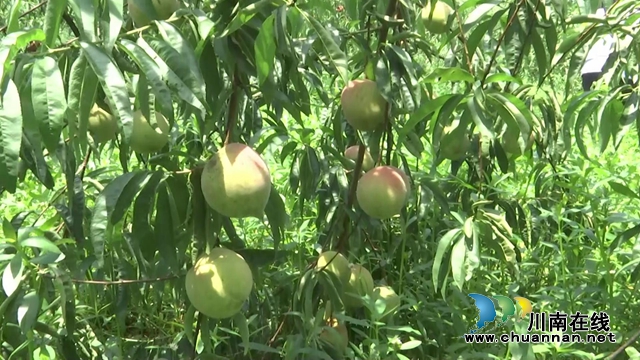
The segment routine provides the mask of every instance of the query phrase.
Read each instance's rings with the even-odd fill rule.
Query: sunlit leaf
[[[12,79],[7,78],[5,82],[0,84],[0,182],[0,186],[11,192],[15,192],[16,188],[16,184],[19,168],[19,155],[22,137],[22,115],[21,113],[19,93]]]

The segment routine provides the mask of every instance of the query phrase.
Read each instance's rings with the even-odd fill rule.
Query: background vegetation
[[[620,84],[620,76],[638,77],[639,32],[636,0],[618,0],[605,19],[593,17],[598,1],[488,0],[450,1],[457,13],[451,32],[439,36],[425,32],[419,18],[422,0],[326,1],[243,0],[185,1],[172,18],[134,29],[124,0],[14,0],[0,2],[0,187],[2,291],[0,301],[2,357],[14,359],[332,359],[317,340],[324,308],[315,273],[307,271],[320,250],[342,246],[350,260],[369,267],[377,284],[390,284],[402,298],[402,306],[389,324],[375,323],[367,311],[338,315],[349,327],[350,344],[347,359],[600,359],[640,359],[634,343],[640,329],[640,243],[638,135],[640,89]],[[614,344],[466,344],[463,339],[478,317],[470,293],[528,297],[534,304],[534,311],[607,312],[618,341]],[[271,169],[274,190],[264,220],[224,218],[205,207],[199,192],[198,168],[223,142],[229,129],[233,140],[249,144],[261,154]],[[254,269],[255,289],[240,317],[216,322],[198,315],[185,296],[184,275],[198,254],[219,243],[242,254]],[[349,200],[353,173],[344,172],[342,151],[361,140],[368,145],[375,159],[403,168],[412,179],[412,198],[400,217],[380,222],[367,217]],[[343,121],[338,95],[349,79],[373,77],[391,105],[389,126],[381,132],[360,136]],[[133,104],[137,108],[157,107],[172,123],[170,144],[150,157],[131,152],[126,142]],[[632,36],[629,47],[610,58],[604,79],[590,92],[582,93],[578,74],[588,45],[603,33]],[[98,146],[80,130],[98,93],[104,95],[124,129],[117,140]],[[437,123],[457,116],[464,120],[474,147],[464,160],[453,161],[439,159]],[[534,129],[535,145],[520,158],[508,158],[499,142],[504,123]],[[526,331],[511,322],[504,328],[488,328],[489,332]]]

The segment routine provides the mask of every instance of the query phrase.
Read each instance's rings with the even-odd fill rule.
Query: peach
[[[380,128],[384,122],[387,109],[387,102],[382,95],[377,86],[376,82],[366,79],[352,80],[343,90],[341,94],[341,102],[342,108],[346,121],[355,129],[361,131],[372,131]]]
[[[349,169],[355,169],[355,163],[357,161],[359,149],[359,145],[355,145],[345,149],[344,156],[350,160],[352,160],[354,163]],[[365,150],[365,153],[362,164],[362,170],[367,171],[373,168],[375,163],[371,155],[368,150]]]
[[[206,201],[214,210],[227,217],[236,218],[256,217],[262,219],[271,191],[271,177],[267,165],[258,153],[247,145],[238,143],[230,143],[222,148],[208,160],[203,170],[202,177],[202,190]]]
[[[407,202],[410,189],[410,185],[407,177],[402,170],[392,166],[378,166],[364,174],[359,181],[356,193],[356,198],[361,209],[368,215],[374,218],[381,219],[387,219],[399,214]]]

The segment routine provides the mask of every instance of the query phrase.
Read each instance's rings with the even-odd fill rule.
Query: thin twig
[[[466,38],[464,35],[463,26],[463,22],[459,11],[454,11],[460,32],[458,36],[459,39],[462,44],[464,53],[468,68],[469,72],[473,75],[474,73],[472,65],[472,56],[469,52]],[[459,8],[454,0],[453,3],[455,9]]]
[[[358,143],[359,146],[358,151],[358,156],[355,163],[355,167],[352,176],[349,190],[346,201],[345,207],[349,210],[352,206],[356,196],[357,186],[360,176],[366,148],[359,140]],[[349,236],[349,216],[345,211],[342,233],[336,245],[336,251],[341,252],[346,250]]]
[[[278,336],[282,331],[283,330],[286,318],[286,315],[284,315],[282,320],[273,335],[268,342],[268,346],[271,347],[275,341],[276,341]],[[288,313],[292,311],[292,307],[290,306],[287,312]],[[264,360],[266,355],[266,353],[263,357]]]
[[[71,50],[76,48],[71,45],[75,42],[80,40],[79,37],[74,37],[63,44],[63,46],[58,48],[51,49],[43,55],[50,55],[55,53],[64,52]],[[137,34],[142,32],[153,27],[153,24],[149,24],[141,27],[136,28],[132,30],[122,33],[118,37],[118,39],[131,35]],[[181,19],[181,17],[172,17],[162,21],[171,23],[172,22]],[[103,40],[98,40],[91,43],[95,45],[99,45],[103,43]]]
[[[105,285],[109,286],[114,285],[137,284],[142,283],[148,283],[164,281],[175,279],[180,277],[182,275],[173,275],[173,276],[157,278],[149,279],[124,279],[115,281],[99,280],[91,280],[75,279],[71,279],[72,283],[84,284],[101,285]]]
[[[76,279],[71,279],[70,282],[78,284],[99,285],[112,286],[132,284],[149,283],[165,281],[176,279],[184,276],[184,273],[179,275],[173,275],[165,277],[154,278],[148,279],[123,279],[114,281],[108,280],[98,280]],[[52,275],[45,273],[41,275],[48,277],[53,277]]]
[[[618,356],[618,355],[628,347],[640,337],[640,330],[639,330],[634,334],[623,344],[607,358],[607,360],[611,360]]]
[[[512,75],[515,76],[520,68],[524,59],[525,55],[524,49],[527,41],[531,41],[531,35],[533,31],[536,31],[535,26],[537,22],[537,16],[536,18],[537,11],[541,3],[541,0],[537,0],[535,8],[531,17],[529,28],[527,30],[527,34],[525,40],[525,44],[524,44],[512,71]],[[510,82],[509,82],[505,88],[508,88]]]
[[[86,168],[88,164],[90,157],[92,153],[92,148],[89,148],[82,163],[81,164],[78,168],[76,172],[76,176],[77,176],[82,180],[84,176]]]
[[[234,70],[233,76],[232,87],[232,93],[229,100],[226,127],[226,132],[224,141],[224,145],[227,145],[231,141],[233,129],[236,125],[238,108],[239,95],[241,90],[240,88],[239,71],[237,65]]]
[[[491,69],[495,62],[497,58],[498,53],[509,29],[517,16],[521,6],[527,1],[525,0],[520,0],[516,6],[516,8],[513,13],[511,17],[508,21],[499,38],[496,46],[488,64],[483,75],[483,80],[482,78],[481,84],[485,85],[484,84],[489,74]]]
[[[19,16],[19,19],[35,11],[45,5],[48,1],[49,0],[44,0],[27,11]],[[0,33],[5,33],[8,27],[8,25],[6,25],[0,28]]]
[[[380,29],[379,36],[378,50],[380,50],[387,40],[389,28],[389,24],[388,23],[384,23]],[[396,12],[397,2],[397,0],[390,0],[386,11],[386,15],[390,17]]]
[[[276,330],[270,339],[268,343],[268,345],[270,348],[277,339],[278,335],[282,332],[286,319],[287,314],[285,313],[286,314],[282,315],[282,319],[278,326]],[[304,271],[305,272],[312,268],[313,267],[317,264],[317,261],[314,261],[307,265],[307,266]],[[265,352],[265,355],[263,355],[262,360],[266,360],[268,355]],[[292,311],[292,306],[290,306],[288,311],[286,312],[288,313]]]

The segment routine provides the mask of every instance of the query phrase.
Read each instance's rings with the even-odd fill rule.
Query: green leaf
[[[440,108],[438,109],[437,116],[433,122],[431,130],[433,130],[432,137],[432,144],[436,145],[439,144],[442,131],[442,128],[450,123],[454,116],[453,114],[460,103],[464,98],[464,96],[460,94],[453,94],[455,95],[448,96]]]
[[[280,350],[272,348],[266,345],[259,343],[251,342],[245,345],[240,343],[240,347],[246,348],[250,350],[254,350],[258,352],[267,353],[277,354],[280,355]]]
[[[41,249],[50,252],[59,254],[63,252],[51,241],[45,237],[41,236],[36,237],[30,237],[25,239],[20,242],[20,246],[32,247]]]
[[[184,333],[190,343],[195,344],[195,338],[198,334],[195,334],[194,324],[196,323],[195,316],[195,309],[191,304],[185,313],[184,318]]]
[[[321,174],[320,164],[317,153],[314,148],[307,146],[302,151],[299,165],[300,183],[301,183],[300,196],[305,199],[314,199],[317,193],[317,188]]]
[[[495,135],[494,131],[493,122],[486,117],[481,105],[483,102],[477,92],[474,96],[469,97],[466,104],[469,112],[475,124],[480,131],[481,134],[490,138],[490,139],[494,139],[496,135]]]
[[[33,66],[33,71],[31,79],[31,98],[35,119],[39,127],[43,142],[49,153],[54,153],[58,147],[60,142],[60,136],[64,123],[64,117],[67,105],[64,92],[64,85],[61,73],[56,60],[48,56],[37,59]]]
[[[238,312],[233,318],[233,324],[237,327],[240,334],[242,340],[242,344],[244,348],[244,357],[248,354],[250,350],[249,346],[250,340],[250,334],[247,320],[242,312]]]
[[[519,85],[523,84],[521,79],[505,73],[496,73],[489,75],[485,80],[485,84],[488,84],[496,82],[511,82]]]
[[[547,69],[548,60],[546,54],[545,47],[543,43],[540,35],[536,28],[533,28],[531,32],[529,38],[533,47],[533,52],[535,56],[536,62],[538,69],[538,84],[542,84],[544,80]]]
[[[16,240],[17,238],[17,234],[15,229],[13,225],[10,221],[3,217],[3,231],[4,237],[5,239]]]
[[[194,18],[197,24],[197,33],[201,39],[199,42],[196,53],[200,55],[201,48],[204,47],[205,43],[209,42],[215,31],[215,23],[210,19],[203,13],[195,13]]]
[[[516,248],[512,242],[513,236],[512,230],[503,215],[494,212],[487,209],[482,211],[481,214],[483,218],[482,222],[486,223],[490,227],[493,234],[497,239],[496,242],[493,238],[489,245],[500,250],[503,258],[512,271],[517,271],[518,267],[516,252]]]
[[[402,143],[407,150],[414,156],[419,159],[424,152],[424,146],[420,137],[414,132],[409,132],[405,139]]]
[[[93,246],[94,254],[97,268],[102,268],[104,265],[104,253],[105,245],[111,236],[110,232],[111,226],[110,222],[111,216],[119,199],[128,183],[134,177],[136,173],[126,173],[111,181],[100,193],[96,199],[91,221],[90,226],[90,238]]]
[[[624,102],[624,108],[620,120],[620,127],[615,135],[616,140],[614,146],[618,147],[622,141],[623,138],[633,126],[637,119],[640,119],[640,94],[637,90],[632,92]],[[640,130],[638,127],[637,131]]]
[[[599,101],[591,101],[579,111],[575,125],[574,134],[577,145],[581,153],[585,158],[590,159],[588,151],[584,141],[583,134],[583,130],[586,125],[588,125],[593,115],[593,110],[599,105]]]
[[[158,187],[158,195],[154,228],[155,239],[157,243],[157,249],[166,262],[169,270],[178,271],[178,262],[176,254],[176,243],[175,234],[177,223],[177,219],[173,216],[172,209],[172,205],[170,199],[169,185],[165,182]]]
[[[142,48],[135,43],[126,39],[122,39],[119,48],[128,54],[131,58],[142,70],[150,86],[152,91],[156,98],[156,103],[160,105],[164,110],[163,114],[173,114],[171,91],[163,79],[161,71],[157,64],[153,60]],[[173,120],[171,116],[168,119]]]
[[[138,78],[136,86],[136,97],[134,103],[134,107],[141,111],[142,115],[152,124],[157,122],[156,117],[154,112],[156,101],[154,97],[150,93],[147,78],[143,75]]]
[[[317,34],[325,52],[329,57],[329,61],[333,67],[337,70],[345,85],[348,83],[350,76],[349,77],[348,59],[346,55],[335,42],[333,37],[325,27],[317,20],[312,16],[305,12],[299,10]]]
[[[7,34],[13,33],[13,32],[18,30],[19,26],[19,19],[21,14],[20,11],[22,4],[22,0],[14,0],[9,12],[9,16],[7,24],[7,28],[6,30]]]
[[[633,198],[640,199],[640,195],[639,195],[625,185],[621,183],[612,180],[608,182],[609,186],[616,192],[621,194],[629,198]]]
[[[423,185],[431,191],[436,201],[441,207],[445,212],[449,213],[450,211],[448,201],[445,194],[437,183],[433,179],[426,177],[419,180],[421,185]]]
[[[53,190],[55,185],[54,180],[43,154],[42,148],[37,141],[35,148],[31,144],[31,140],[25,133],[22,140],[21,161],[21,168],[30,170],[37,180],[47,188]]]
[[[134,27],[140,27],[149,25],[150,22],[154,20],[159,20],[159,16],[155,6],[153,0],[128,0],[129,13],[131,12],[131,8],[135,8],[138,9],[139,19],[138,19],[140,23],[134,23]]]
[[[433,263],[432,270],[432,279],[434,286],[434,288],[438,288],[440,272],[444,256],[452,243],[459,238],[463,236],[462,230],[458,228],[449,230],[439,241]]]
[[[58,39],[60,27],[60,23],[62,20],[62,16],[66,10],[67,6],[68,0],[51,0],[47,2],[45,14],[44,25],[44,30],[46,37],[46,45],[51,48],[54,47],[55,41]]]
[[[615,240],[611,243],[608,249],[609,253],[613,254],[615,250],[619,249],[623,244],[632,239],[635,239],[640,233],[640,225],[635,225],[637,226],[632,227],[617,235]]]
[[[294,100],[303,114],[310,116],[312,111],[311,108],[311,102],[308,85],[303,81],[303,76],[300,72],[294,71],[289,74],[289,80],[293,86],[293,91],[296,95]]]
[[[24,75],[16,79],[20,85],[19,90],[21,110],[23,119],[23,134],[31,149],[33,149],[35,153],[42,153],[42,138],[40,134],[39,124],[37,122],[33,106],[31,81],[33,62],[32,62],[25,66],[25,70],[21,73]]]
[[[418,347],[423,344],[421,340],[410,340],[400,345],[399,349],[403,351],[410,350]]]
[[[559,44],[555,52],[555,54],[551,62],[550,69],[552,69],[556,66],[565,58],[567,54],[575,48],[586,42],[594,35],[592,31],[586,33],[590,36],[586,37],[586,35],[582,33],[572,33],[565,37],[563,41]]]
[[[204,244],[206,244],[207,216],[207,205],[202,190],[202,166],[192,171],[189,177],[190,186],[192,190],[191,203],[192,208],[191,212],[192,220],[192,228],[194,240],[194,246],[199,249],[204,248]]]
[[[136,196],[142,190],[149,180],[153,173],[149,171],[143,170],[133,172],[133,176],[125,186],[117,200],[110,218],[111,224],[116,224],[123,218],[126,212],[132,204]]]
[[[344,287],[335,273],[327,271],[318,271],[315,273],[319,283],[322,287],[323,291],[327,297],[331,302],[333,310],[338,311],[344,307],[342,299],[340,295],[344,292]]]
[[[72,10],[75,22],[80,31],[80,41],[92,43],[97,42],[95,16],[96,10],[94,1],[78,0],[69,0],[69,4]]]
[[[180,58],[179,53],[176,57],[174,50],[165,42],[160,40],[153,41],[153,47],[141,37],[137,39],[137,44],[146,52],[148,56],[154,60],[158,68],[158,72],[171,90],[176,91],[178,96],[182,99],[201,111],[204,117],[205,107],[188,85],[184,82],[182,77],[172,70],[176,67],[184,70],[184,65],[180,63]],[[172,56],[169,61],[161,56]],[[161,50],[162,55],[155,50],[157,49]],[[171,62],[171,68],[170,66],[167,61]]]
[[[93,44],[81,40],[80,45],[90,64],[93,70],[97,76],[104,91],[107,96],[112,113],[118,120],[123,133],[123,141],[128,145],[133,125],[133,112],[125,79],[122,73],[112,60],[110,56],[102,49]]]
[[[153,255],[156,249],[155,245],[155,239],[153,234],[153,230],[150,224],[150,218],[154,208],[158,185],[164,178],[164,173],[160,172],[155,172],[147,182],[136,198],[133,208],[132,231],[132,235],[136,245],[140,247],[143,255],[149,260],[153,259]]]
[[[418,76],[416,73],[415,65],[415,61],[409,53],[404,49],[398,46],[390,45],[385,53],[390,59],[395,57],[401,65],[396,65],[394,71],[401,73],[411,98],[415,104],[419,104],[421,102],[422,90],[420,86],[420,82],[417,80]],[[413,111],[417,105],[416,105],[406,110]]]
[[[622,106],[618,111],[613,107],[618,104],[622,105],[617,98],[621,88],[618,89],[608,94],[600,103],[600,105],[596,114],[596,120],[598,123],[598,131],[600,143],[600,152],[603,153],[606,149],[613,135],[617,131],[622,113]]]
[[[107,3],[109,13],[108,22],[108,31],[105,31],[105,35],[103,40],[104,48],[108,51],[112,50],[116,41],[118,37],[123,24],[123,18],[124,0],[108,0]]]
[[[494,29],[501,18],[508,9],[508,6],[503,9],[499,10],[492,15],[488,20],[484,21],[477,26],[468,37],[467,41],[468,51],[471,56],[475,55],[477,49],[482,40],[483,40],[489,31]],[[469,2],[465,2],[466,5]]]
[[[60,298],[60,309],[62,313],[62,319],[64,322],[65,329],[69,334],[73,334],[75,332],[76,324],[76,319],[75,315],[76,313],[75,300],[76,296],[71,278],[68,272],[59,270],[61,269],[52,266],[51,269],[56,276],[53,280],[53,284]],[[64,357],[68,359],[79,359],[76,357]]]
[[[85,230],[84,223],[85,219],[84,215],[86,210],[85,205],[86,203],[83,182],[79,175],[75,175],[74,172],[72,179],[68,179],[68,194],[69,204],[71,215],[70,213],[72,224],[71,233],[78,243],[78,244],[83,245],[85,238]]]
[[[256,67],[258,78],[258,84],[262,85],[273,69],[275,61],[276,49],[274,23],[275,19],[273,13],[263,22],[255,42],[254,47]]]
[[[22,136],[22,123],[23,123],[21,111],[19,94],[14,82],[9,78],[7,78],[0,88],[0,186],[12,193],[16,191],[16,185],[19,168],[19,158]]]
[[[39,296],[36,291],[31,291],[24,296],[21,300],[17,312],[17,319],[21,329],[23,333],[27,334],[33,329],[37,320],[39,311],[40,311],[41,300]]]
[[[174,66],[171,60],[174,56],[164,56],[163,51],[169,51],[157,46],[160,42],[154,41],[150,44],[163,58],[178,75],[187,80],[186,82],[197,97],[204,103],[206,103],[205,97],[206,93],[206,87],[200,67],[193,48],[174,25],[164,21],[160,21],[156,23],[160,34],[166,43],[175,51],[174,54],[180,57],[180,64],[185,66]]]
[[[486,96],[496,107],[497,112],[499,113],[502,120],[506,122],[509,128],[515,128],[519,129],[522,140],[521,146],[521,150],[524,150],[528,141],[532,130],[532,126],[524,115],[516,105],[515,105],[508,99],[500,93],[493,93]]]
[[[67,116],[69,133],[72,138],[77,134],[78,141],[74,141],[73,145],[82,150],[86,149],[87,141],[88,119],[94,103],[95,96],[98,88],[98,79],[95,73],[89,64],[86,55],[80,54],[76,59],[71,67],[69,78],[69,84],[67,106]]]
[[[475,79],[468,71],[457,67],[451,68],[438,68],[432,71],[425,79],[426,82],[434,83],[437,82],[439,83],[444,82],[457,82],[464,81],[470,83],[474,83]]]
[[[2,280],[2,286],[4,291],[7,296],[11,296],[19,287],[23,277],[23,272],[25,268],[22,261],[20,254],[15,254],[4,270]]]
[[[425,121],[430,114],[440,111],[441,107],[454,95],[444,95],[432,100],[424,101],[422,105],[416,110],[412,112],[408,120],[398,132],[398,142],[402,142],[409,132],[415,131],[414,129],[419,122]]]
[[[466,272],[466,254],[467,250],[466,245],[466,240],[464,236],[460,236],[460,237],[453,246],[451,256],[451,266],[452,276],[455,283],[459,290],[462,291],[465,280]]]
[[[281,6],[286,5],[286,1],[282,0],[260,0],[242,7],[240,10],[225,29],[220,36],[221,37],[227,36],[241,28],[245,24],[251,20],[254,16],[260,12],[265,8],[270,7],[277,7]]]
[[[172,176],[168,176],[165,180],[169,186],[169,191],[171,196],[171,200],[176,211],[175,218],[179,226],[181,227],[189,221],[191,216],[190,208],[192,191],[191,191],[187,177],[181,174],[177,174]]]

